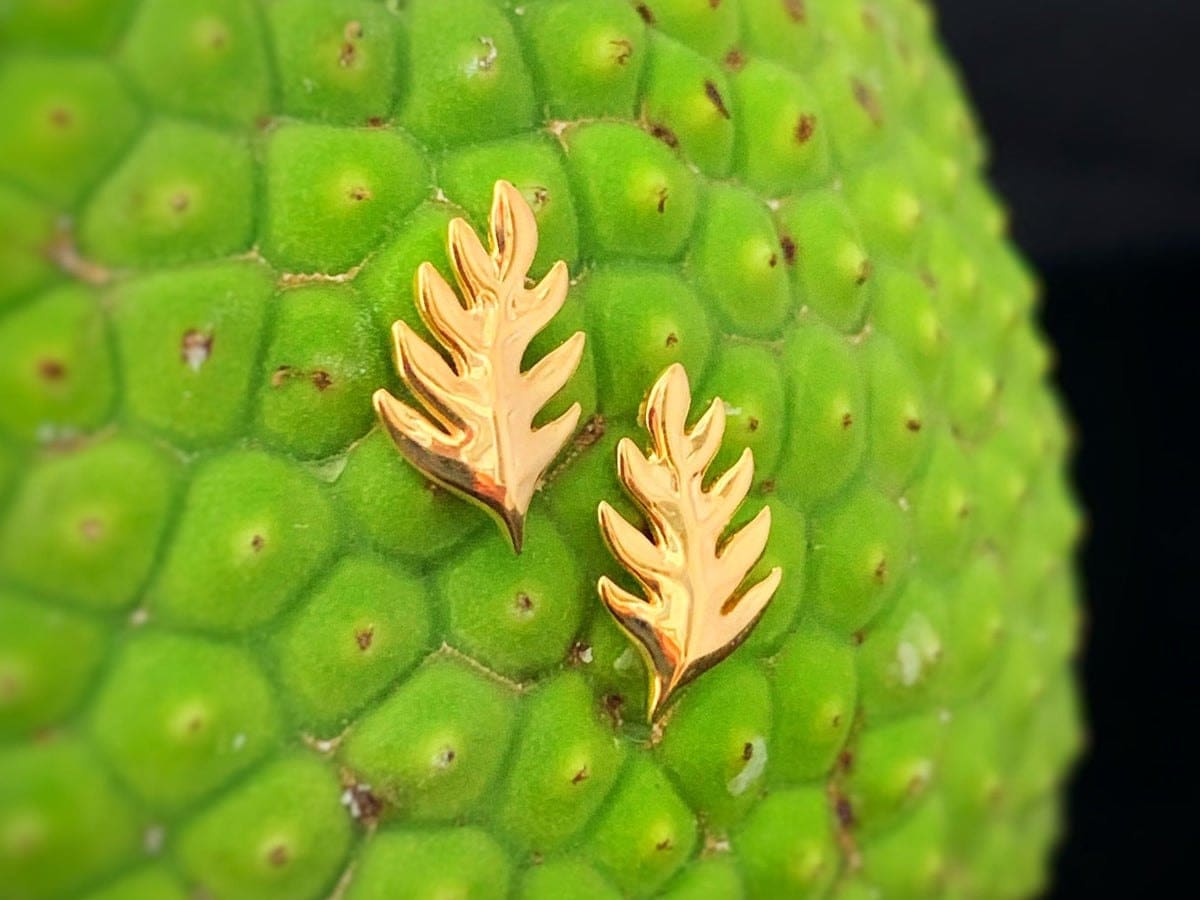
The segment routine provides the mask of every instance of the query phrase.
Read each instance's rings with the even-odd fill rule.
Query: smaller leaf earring
[[[766,548],[771,522],[770,507],[764,507],[751,522],[721,542],[721,536],[753,483],[753,452],[747,447],[737,462],[706,491],[703,486],[705,472],[721,445],[726,421],[723,402],[716,398],[690,432],[685,428],[692,399],[685,369],[674,363],[661,374],[649,392],[644,419],[653,441],[648,457],[627,437],[617,447],[617,475],[648,519],[649,537],[622,517],[605,501],[598,508],[600,528],[612,553],[640,584],[646,598],[636,597],[603,575],[598,582],[599,595],[624,632],[636,642],[650,674],[648,717],[653,720],[676,690],[725,658],[742,642],[759,619],[780,583],[782,569],[775,567],[760,581],[738,594],[739,587]]]
[[[502,522],[516,553],[521,551],[526,513],[541,477],[577,427],[582,407],[576,403],[554,420],[535,430],[531,425],[539,410],[563,387],[580,363],[586,336],[579,331],[523,373],[520,364],[530,342],[561,309],[568,291],[568,274],[565,262],[558,260],[539,284],[526,287],[526,276],[539,243],[534,212],[513,184],[497,180],[489,220],[490,250],[485,249],[467,222],[457,217],[449,225],[448,253],[465,305],[429,261],[421,264],[416,275],[416,300],[421,319],[450,354],[450,363],[401,320],[392,325],[398,375],[429,413],[425,416],[383,389],[374,392],[374,406],[402,455],[427,477],[484,507]]]

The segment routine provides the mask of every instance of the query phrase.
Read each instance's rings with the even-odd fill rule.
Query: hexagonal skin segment
[[[117,437],[44,460],[30,471],[0,529],[0,571],[20,583],[75,605],[102,610],[124,609],[134,603],[154,562],[174,493],[175,467],[167,455],[145,443]]]
[[[501,900],[508,895],[512,866],[501,846],[484,831],[472,826],[421,831],[385,831],[374,838],[355,871],[346,894],[347,900],[383,900],[399,896],[429,898],[461,896],[489,900]]]
[[[384,813],[418,821],[450,821],[471,812],[499,776],[512,731],[515,699],[509,688],[456,657],[443,655],[433,658],[353,726],[342,747],[341,760],[385,803]]]
[[[148,594],[148,604],[154,615],[169,622],[216,631],[243,631],[270,620],[289,604],[330,553],[334,524],[329,506],[316,480],[291,463],[258,451],[237,451],[211,459],[195,476],[187,494],[171,548]]]
[[[331,574],[281,627],[273,640],[280,678],[287,687],[287,695],[301,722],[325,734],[333,734],[392,681],[403,677],[423,653],[432,650],[431,618],[425,583],[369,556],[342,559]]]
[[[271,749],[280,727],[270,686],[251,658],[243,651],[202,639],[161,634],[142,635],[124,648],[105,677],[90,716],[90,731],[114,768],[148,806],[162,812],[174,812],[207,795],[262,758]]]
[[[320,897],[339,870],[351,842],[351,822],[340,800],[342,788],[330,765],[309,755],[293,755],[271,764],[193,819],[180,834],[177,854],[181,865],[196,888],[229,898],[269,898],[311,900]]]

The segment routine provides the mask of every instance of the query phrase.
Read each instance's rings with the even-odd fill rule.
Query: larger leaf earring
[[[550,423],[534,430],[533,419],[549,399],[562,388],[580,363],[586,336],[578,332],[523,373],[520,364],[531,341],[561,309],[567,295],[568,274],[565,262],[558,260],[539,284],[526,286],[526,277],[538,245],[537,225],[532,210],[513,184],[496,181],[489,220],[490,250],[486,250],[465,219],[455,218],[448,228],[448,253],[463,301],[428,261],[421,264],[416,274],[416,302],[423,322],[450,354],[450,363],[401,320],[393,324],[395,357],[400,378],[428,412],[426,416],[381,388],[374,393],[374,406],[403,456],[430,479],[483,506],[501,522],[518,554],[523,542],[525,516],[541,477],[576,428],[582,411],[578,402]]]
[[[704,475],[721,445],[726,423],[723,401],[716,398],[690,431],[685,428],[692,398],[684,367],[676,363],[664,371],[650,390],[645,409],[645,422],[653,443],[647,456],[627,437],[617,445],[618,476],[647,518],[649,536],[627,521],[605,501],[598,508],[600,528],[612,553],[642,586],[645,598],[633,595],[604,575],[598,580],[599,595],[620,626],[637,645],[649,671],[648,716],[653,721],[676,690],[726,657],[743,641],[765,610],[781,579],[781,569],[775,566],[764,579],[739,592],[739,587],[765,550],[771,523],[770,507],[764,507],[748,524],[722,541],[722,536],[753,483],[753,452],[746,447],[738,461],[705,491]]]

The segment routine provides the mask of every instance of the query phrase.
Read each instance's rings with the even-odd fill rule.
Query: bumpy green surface
[[[981,180],[982,148],[953,73],[937,49],[927,6],[911,0],[9,0],[0,5],[0,897],[150,898],[619,897],[1009,897],[1038,891],[1059,825],[1058,784],[1080,741],[1070,664],[1078,627],[1070,555],[1079,523],[1062,470],[1069,437],[1046,376],[1050,354],[1035,326],[1034,283],[1004,238],[1004,218]],[[368,396],[378,385],[400,390],[388,362],[390,321],[414,320],[411,273],[423,258],[444,266],[445,223],[459,213],[482,225],[494,180],[503,176],[526,193],[543,229],[534,275],[562,256],[576,279],[567,308],[535,346],[531,358],[581,326],[590,334],[584,365],[547,414],[578,398],[589,425],[534,500],[525,554],[517,560],[481,513],[423,482],[373,423]],[[643,723],[645,672],[594,596],[595,578],[615,570],[594,527],[595,502],[619,499],[612,456],[652,378],[672,360],[687,364],[700,404],[719,392],[730,414],[723,466],[748,444],[759,464],[748,515],[769,501],[777,522],[764,565],[785,567],[780,594],[747,645],[684,692],[656,732]]]

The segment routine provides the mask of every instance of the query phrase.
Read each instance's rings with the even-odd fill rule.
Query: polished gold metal
[[[606,502],[600,502],[598,512],[601,531],[613,554],[641,585],[646,599],[633,595],[603,575],[597,584],[600,596],[623,630],[636,642],[650,674],[648,717],[653,720],[676,690],[726,657],[744,640],[765,609],[781,580],[781,568],[775,567],[760,581],[738,594],[738,588],[765,551],[772,516],[765,506],[751,522],[722,541],[722,536],[753,483],[753,452],[747,447],[737,462],[705,491],[704,474],[719,449],[726,425],[723,401],[715,399],[690,432],[685,428],[692,400],[687,375],[682,365],[673,364],[657,379],[648,396],[644,417],[654,445],[646,457],[628,437],[617,445],[618,476],[647,518],[650,536],[629,523]]]
[[[523,373],[520,364],[531,341],[560,310],[567,296],[568,274],[565,262],[557,261],[539,284],[525,285],[538,243],[537,225],[532,210],[514,186],[504,180],[496,181],[489,221],[490,253],[464,219],[454,218],[448,229],[448,253],[463,301],[429,262],[423,262],[416,272],[416,300],[422,320],[450,355],[450,363],[401,320],[392,324],[396,365],[401,379],[428,412],[427,417],[381,388],[374,393],[374,406],[403,456],[430,479],[480,504],[500,520],[518,554],[523,542],[525,516],[541,477],[576,428],[582,410],[578,402],[550,423],[534,430],[533,419],[546,402],[562,388],[580,363],[585,337],[579,331]]]

